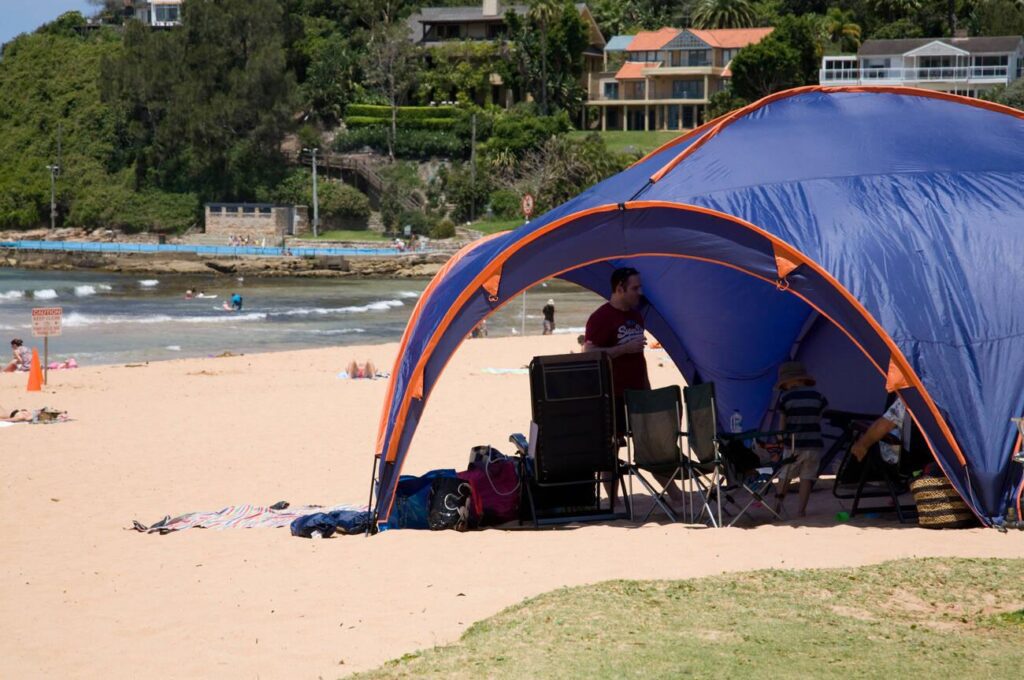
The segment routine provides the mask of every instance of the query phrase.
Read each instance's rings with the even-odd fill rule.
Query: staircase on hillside
[[[368,154],[345,154],[329,151],[321,151],[316,157],[318,169],[327,170],[331,168],[350,171],[358,175],[375,194],[379,197],[383,194],[386,183],[383,177],[377,169],[379,164],[374,160],[375,156]],[[423,207],[421,197],[415,194],[406,194],[397,197],[404,209],[420,211]],[[310,165],[312,160],[310,154],[303,152],[294,152],[287,155],[295,164]]]

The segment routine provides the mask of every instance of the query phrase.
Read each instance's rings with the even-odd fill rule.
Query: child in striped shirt
[[[824,446],[821,433],[822,414],[828,403],[825,397],[813,387],[817,382],[806,371],[800,362],[792,361],[780,365],[777,386],[781,393],[778,402],[781,415],[780,429],[789,430],[792,449],[788,454],[795,460],[784,466],[779,475],[779,486],[777,492],[776,511],[780,512],[791,481],[795,476],[800,478],[798,517],[805,517],[809,497],[818,474],[818,470]]]

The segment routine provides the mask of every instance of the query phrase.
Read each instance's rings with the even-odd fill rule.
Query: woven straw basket
[[[936,529],[949,528],[964,528],[977,526],[977,519],[947,479],[943,477],[919,477],[911,482],[910,487],[917,506],[919,526]]]

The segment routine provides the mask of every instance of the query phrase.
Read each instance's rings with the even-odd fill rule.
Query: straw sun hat
[[[776,385],[777,390],[792,382],[801,381],[810,386],[816,385],[815,379],[808,374],[801,362],[797,361],[789,361],[780,365],[778,371],[778,379]]]
[[[554,300],[552,299],[548,299],[547,301],[547,305],[554,305]]]

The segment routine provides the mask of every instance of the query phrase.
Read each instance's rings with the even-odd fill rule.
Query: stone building
[[[211,203],[205,205],[205,234],[222,238],[227,242],[233,237],[247,239],[254,243],[261,243],[265,238],[268,245],[275,244],[284,236],[297,236],[309,231],[308,210],[306,206],[284,206],[269,204],[239,203]]]

